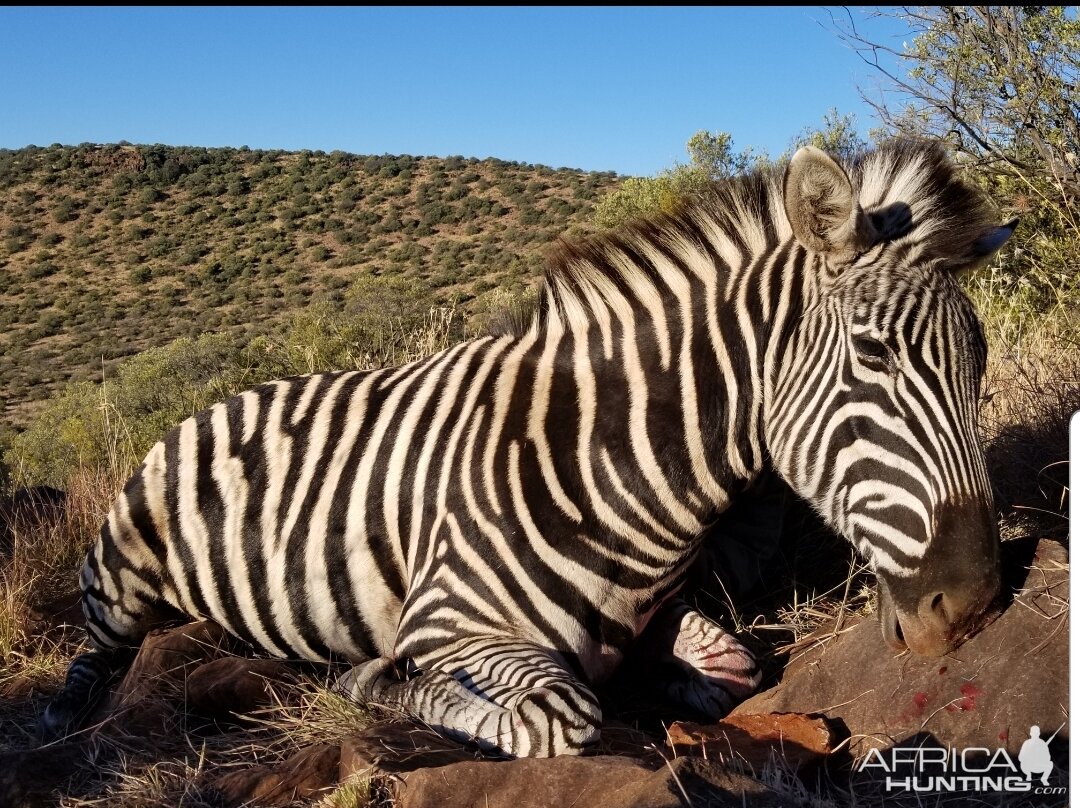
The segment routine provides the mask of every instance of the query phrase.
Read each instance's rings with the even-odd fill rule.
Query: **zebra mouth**
[[[895,603],[886,583],[879,578],[878,583],[879,618],[883,637],[887,645],[895,651],[900,652],[908,650],[908,646],[905,640],[903,628],[896,610]]]

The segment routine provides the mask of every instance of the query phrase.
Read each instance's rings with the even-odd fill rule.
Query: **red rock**
[[[188,708],[213,719],[233,720],[239,715],[273,703],[272,687],[276,684],[288,683],[295,680],[295,671],[286,663],[278,660],[250,659],[239,657],[223,657],[200,665],[193,670],[186,680]]]
[[[171,628],[152,631],[143,641],[136,657],[113,695],[123,698],[160,692],[182,684],[188,674],[197,667],[216,657],[227,654],[231,639],[224,629],[211,621],[201,621]]]
[[[752,771],[760,772],[769,761],[783,759],[788,766],[797,771],[809,764],[822,761],[830,752],[834,744],[831,730],[824,720],[794,713],[774,713],[765,715],[742,714],[729,716],[714,724],[703,725],[686,722],[676,722],[668,727],[669,743],[677,755],[696,755],[719,761],[742,761],[749,765]]]
[[[144,640],[130,668],[91,722],[102,724],[97,731],[116,737],[125,735],[136,736],[171,730],[170,722],[180,709],[183,699],[185,677],[194,669],[208,660],[227,653],[234,640],[218,625],[208,620],[172,628],[153,631]]]
[[[509,761],[467,761],[413,771],[392,781],[393,804],[399,808],[559,808],[584,805],[590,808],[683,808],[687,805],[726,808],[782,805],[782,800],[764,784],[726,769],[720,764],[698,758],[679,758],[659,769],[645,767],[631,759],[615,756],[576,757],[564,756],[547,759],[527,758]]]
[[[212,778],[205,784],[228,806],[250,805],[267,806],[285,806],[298,800],[315,798],[331,791],[337,785],[340,754],[340,746],[322,744],[305,748],[281,763],[251,767]]]

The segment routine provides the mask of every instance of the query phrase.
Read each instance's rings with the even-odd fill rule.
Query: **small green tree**
[[[153,348],[126,359],[100,386],[86,381],[69,385],[45,405],[26,430],[13,437],[3,459],[19,485],[46,484],[64,488],[71,474],[80,467],[109,468],[119,474],[127,474],[166,432],[192,413],[266,378],[234,345],[232,338],[224,334],[206,334],[196,339],[182,338],[160,348]]]
[[[78,216],[77,206],[74,200],[69,197],[61,197],[57,202],[53,212],[53,218],[56,223],[66,223],[75,220]]]
[[[856,116],[852,113],[842,115],[834,106],[825,114],[820,128],[806,127],[793,139],[789,152],[781,156],[780,162],[786,162],[797,149],[807,144],[842,158],[849,159],[868,148],[870,144],[859,134],[856,124]]]
[[[710,132],[701,129],[688,140],[687,148],[691,163],[677,165],[650,178],[628,178],[620,187],[603,198],[597,204],[593,215],[594,223],[605,228],[614,227],[636,218],[642,218],[659,212],[672,214],[687,197],[700,192],[712,181],[743,172],[768,159],[767,155],[748,148],[738,153],[733,152],[731,135],[722,131]]]
[[[1024,295],[1037,310],[1061,304],[1080,292],[1080,278],[1075,270],[1076,255],[1080,254],[1080,21],[1075,7],[1011,6],[953,6],[945,7],[898,7],[877,13],[905,24],[912,33],[901,49],[877,42],[860,32],[852,15],[835,20],[839,35],[885,78],[880,93],[863,95],[882,118],[885,134],[937,138],[949,144],[963,162],[970,177],[987,189],[1007,214],[1020,214],[1021,224],[1013,241],[1024,248],[1004,251],[1000,261],[1013,290]]]
[[[104,465],[106,455],[105,446],[106,427],[98,389],[91,382],[80,382],[68,386],[48,402],[25,431],[10,437],[2,459],[9,472],[12,484],[17,487],[43,484],[64,488],[71,473],[81,465]]]
[[[691,160],[689,168],[709,180],[715,180],[743,173],[754,167],[757,163],[767,160],[767,156],[749,147],[738,153],[734,152],[732,136],[724,131],[710,132],[700,129],[689,140],[686,147]]]

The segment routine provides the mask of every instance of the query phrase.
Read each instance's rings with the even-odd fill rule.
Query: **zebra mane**
[[[748,260],[792,236],[783,203],[784,166],[770,166],[712,183],[706,190],[682,200],[672,214],[661,213],[629,222],[617,229],[574,241],[560,239],[548,253],[545,280],[540,295],[537,325],[555,319],[565,325],[592,322],[600,304],[614,310],[628,303],[628,296],[657,295],[655,283],[672,274],[685,276],[686,256],[704,243],[736,272],[748,265]],[[982,193],[962,180],[958,166],[936,141],[895,140],[841,162],[850,177],[861,206],[881,230],[880,239],[918,244],[926,261],[941,261],[945,268],[956,270],[971,264],[967,249],[1000,220]],[[905,210],[899,224],[890,221],[889,211]]]

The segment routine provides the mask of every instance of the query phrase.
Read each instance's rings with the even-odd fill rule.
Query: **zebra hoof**
[[[38,722],[37,737],[40,746],[62,740],[78,729],[82,719],[87,711],[84,704],[80,706],[71,702],[75,701],[63,692],[52,698]]]
[[[724,717],[738,704],[754,693],[761,681],[762,673],[754,656],[731,635],[723,635],[715,642],[703,644],[691,644],[679,649],[680,655],[673,661],[666,686],[668,696],[714,720]]]
[[[80,729],[107,691],[109,684],[130,654],[128,649],[93,650],[75,657],[69,667],[63,688],[52,698],[39,721],[38,736],[41,743],[49,743],[66,737]]]
[[[678,703],[694,710],[712,720],[717,720],[729,714],[734,707],[743,701],[754,691],[756,684],[752,679],[736,680],[728,679],[718,680],[696,674],[685,676],[673,676],[667,682],[665,688],[668,697]]]
[[[388,687],[399,680],[395,660],[388,657],[379,657],[354,667],[337,679],[334,690],[357,702],[377,702]]]

